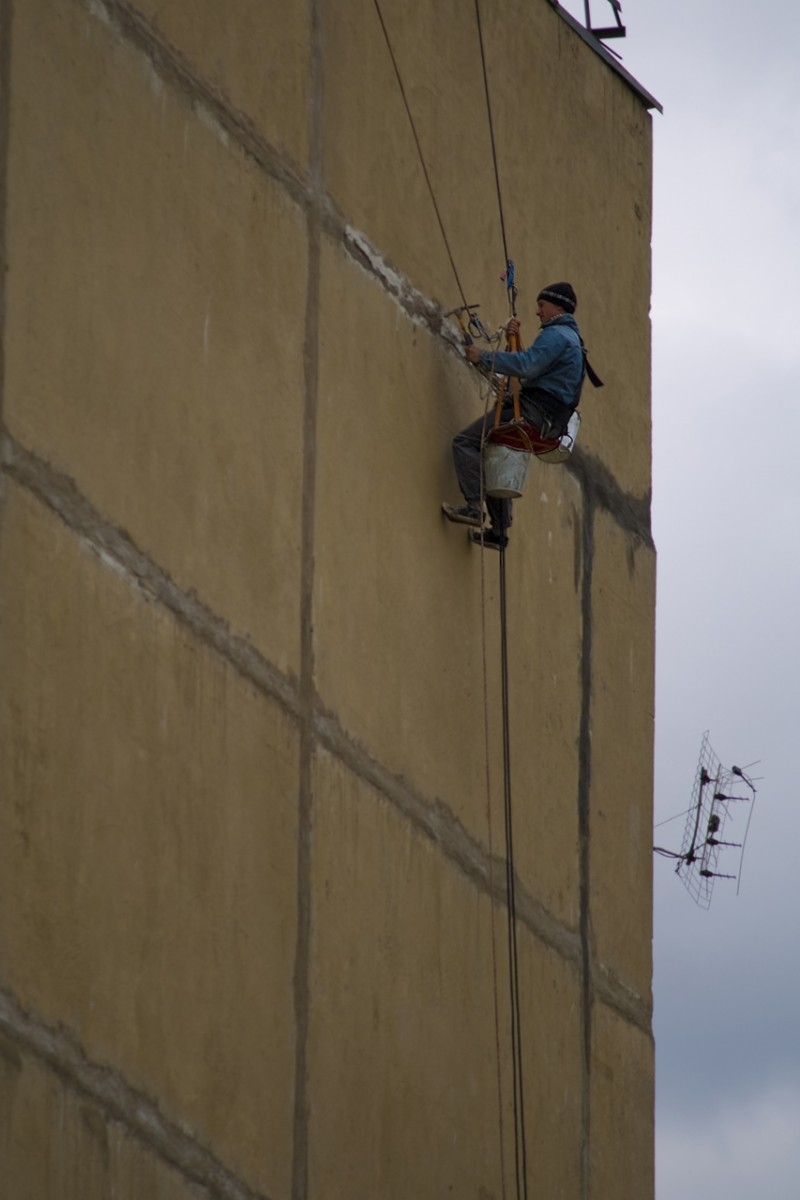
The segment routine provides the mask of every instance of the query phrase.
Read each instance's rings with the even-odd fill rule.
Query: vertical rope
[[[395,73],[414,139],[421,166],[437,219],[450,264],[463,305],[467,309],[467,300],[461,283],[447,236],[428,170],[425,161],[416,127],[386,25],[380,7],[379,0],[374,0],[374,5],[384,36]]]
[[[509,258],[499,173],[490,96],[484,43],[480,10],[480,0],[475,0],[475,10],[480,49],[482,71],[491,145],[493,166],[497,197],[504,256],[504,261],[508,264]]]
[[[486,766],[486,800],[489,856],[492,966],[496,1067],[501,1183],[501,1198],[506,1200],[506,1172],[499,1010],[497,951],[495,925],[494,852],[491,791],[487,640],[486,627],[486,593],[484,555],[480,553],[480,577],[484,727],[485,762]],[[484,407],[481,443],[485,441],[488,421],[491,386],[487,381],[483,396]],[[485,484],[484,471],[480,471],[480,507],[483,512],[485,501]]]
[[[505,548],[501,546],[500,553],[501,679],[503,730],[504,808],[506,836],[506,873],[508,900],[509,985],[511,998],[513,1079],[514,1089],[515,1151],[517,1195],[527,1200],[527,1164],[524,1093],[522,1038],[520,1008],[513,833],[510,742],[510,713],[508,679],[507,601],[506,585]]]

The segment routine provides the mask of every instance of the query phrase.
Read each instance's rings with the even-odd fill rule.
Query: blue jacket
[[[495,373],[522,378],[523,386],[534,386],[573,408],[579,401],[584,372],[584,359],[579,329],[573,315],[563,314],[556,317],[543,326],[535,341],[527,350],[516,352],[494,352],[490,350],[481,351],[480,363]]]

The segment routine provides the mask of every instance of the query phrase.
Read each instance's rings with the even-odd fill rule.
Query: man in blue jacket
[[[577,302],[575,291],[567,281],[545,287],[537,298],[537,313],[542,329],[528,350],[513,352],[482,351],[473,345],[465,347],[466,358],[472,363],[498,374],[521,378],[520,415],[546,436],[556,438],[565,432],[570,417],[579,401],[585,370],[584,350],[579,329],[573,315]],[[458,509],[444,504],[441,508],[448,519],[480,530],[483,525],[481,494],[482,440],[487,422],[481,417],[455,436],[452,445],[454,463],[458,482],[466,503]],[[482,534],[474,533],[472,539],[496,550],[505,547],[511,518],[511,501],[485,497],[492,527]],[[512,421],[514,416],[513,401],[510,393],[502,406],[501,421]],[[506,327],[509,334],[519,333],[519,323],[513,318]]]

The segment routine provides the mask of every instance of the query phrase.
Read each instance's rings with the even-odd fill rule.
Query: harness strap
[[[581,346],[583,358],[584,371],[590,382],[596,388],[604,387],[604,382],[599,377],[589,361],[585,344],[581,337]]]
[[[494,429],[501,425],[501,411],[506,396],[508,384],[508,377],[503,376],[495,408],[494,421]],[[516,377],[511,377],[511,386],[514,408],[514,423],[519,423],[521,419],[520,402],[520,380]],[[518,332],[507,336],[507,350],[517,352],[521,350],[521,344]]]

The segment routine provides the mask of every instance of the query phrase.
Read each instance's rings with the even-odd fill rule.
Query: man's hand
[[[510,318],[505,327],[507,339],[510,340],[515,336],[519,339],[520,327],[520,321],[516,318]]]
[[[480,354],[481,352],[479,348],[473,344],[464,347],[465,356],[470,363],[477,364],[480,362]]]

